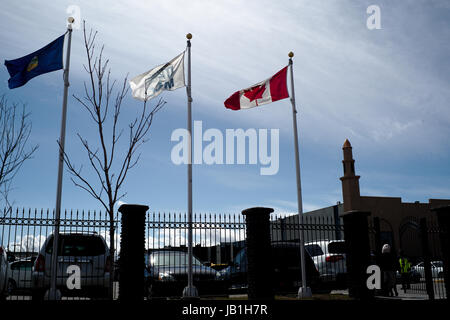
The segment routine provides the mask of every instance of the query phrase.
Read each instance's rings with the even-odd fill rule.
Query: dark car
[[[145,285],[147,298],[162,297],[181,296],[184,288],[188,285],[188,255],[185,251],[165,250],[157,250],[146,255],[145,260],[146,267],[144,273],[146,285]],[[215,283],[217,271],[203,264],[194,255],[192,261],[193,284],[197,289],[200,294],[205,294],[213,292],[216,288]]]
[[[288,242],[278,242],[272,244],[272,251],[267,257],[267,261],[272,263],[274,272],[273,279],[267,279],[272,281],[275,291],[281,293],[296,292],[302,284],[301,279],[301,261],[299,244]],[[238,292],[245,292],[248,286],[247,281],[248,264],[247,257],[247,250],[244,248],[238,252],[230,266],[220,271],[218,279],[225,282],[229,293]],[[305,249],[305,269],[307,281],[307,285],[313,288],[317,288],[319,284],[319,274],[309,253]]]

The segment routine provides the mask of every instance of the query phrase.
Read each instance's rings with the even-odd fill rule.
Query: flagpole
[[[302,285],[299,289],[298,294],[298,298],[306,298],[312,296],[310,288],[306,286],[306,273],[305,268],[304,245],[303,232],[301,228],[301,219],[303,214],[302,201],[301,188],[300,169],[299,152],[298,141],[297,120],[296,115],[297,113],[295,99],[294,83],[293,74],[293,64],[292,57],[294,56],[293,52],[288,53],[289,59],[291,87],[291,98],[293,117],[293,128],[294,136],[295,156],[296,174],[297,186],[297,196],[298,208],[299,228],[300,251],[301,263],[301,273]]]
[[[62,110],[61,127],[59,145],[59,158],[58,167],[57,188],[55,212],[55,222],[52,254],[51,277],[50,289],[48,293],[48,300],[59,300],[61,297],[59,290],[56,289],[57,271],[58,241],[59,242],[60,215],[61,209],[62,180],[63,176],[64,158],[65,133],[66,127],[67,101],[69,82],[70,50],[71,50],[72,24],[75,18],[69,17],[68,20],[69,23],[67,28],[68,36],[66,59],[64,74],[64,90]]]
[[[193,209],[192,200],[192,124],[191,105],[192,101],[191,90],[191,41],[192,36],[189,32],[186,36],[187,40],[188,69],[187,97],[187,107],[188,111],[187,120],[187,128],[189,136],[188,149],[188,282],[187,287],[184,288],[183,293],[183,298],[198,298],[198,292],[196,288],[193,284],[193,280],[192,263],[193,259],[192,244],[193,239],[192,234],[192,207]]]

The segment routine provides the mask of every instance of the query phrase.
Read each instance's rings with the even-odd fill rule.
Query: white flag
[[[158,66],[144,73],[137,76],[129,81],[133,97],[142,101],[146,101],[159,95],[162,91],[167,90],[171,91],[185,86],[184,71],[184,52],[165,64]]]

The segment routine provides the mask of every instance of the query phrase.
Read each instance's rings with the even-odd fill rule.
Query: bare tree
[[[16,103],[9,104],[4,94],[0,99],[0,194],[5,202],[3,216],[4,217],[11,208],[11,204],[8,196],[11,189],[12,182],[14,178],[19,171],[24,162],[32,157],[33,153],[38,149],[38,145],[31,146],[28,150],[26,147],[31,132],[32,126],[28,119],[29,115],[26,111],[26,105],[22,104],[21,111],[17,110],[20,106]]]
[[[103,45],[97,54],[96,49],[96,38],[97,32],[87,32],[85,22],[83,22],[84,43],[87,56],[87,65],[83,65],[90,81],[84,83],[84,98],[73,96],[84,107],[93,123],[98,134],[96,141],[91,141],[85,138],[79,133],[77,135],[87,155],[89,166],[92,170],[90,175],[86,175],[82,170],[82,166],[76,168],[67,153],[64,154],[64,160],[68,170],[72,175],[71,179],[76,186],[84,190],[101,203],[108,214],[109,218],[110,256],[110,270],[113,270],[115,246],[114,213],[115,204],[127,194],[120,192],[129,170],[136,166],[140,157],[136,153],[138,148],[147,141],[146,137],[152,124],[155,113],[161,109],[165,103],[160,99],[153,108],[148,108],[146,101],[142,108],[128,125],[128,141],[118,145],[124,131],[119,122],[123,99],[128,94],[127,76],[115,91],[116,81],[110,80],[111,71],[108,66],[109,60],[103,60]],[[113,277],[110,277],[110,287],[112,290]]]

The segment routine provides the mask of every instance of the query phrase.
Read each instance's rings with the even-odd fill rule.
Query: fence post
[[[272,280],[273,278],[273,269],[271,257],[270,219],[270,215],[274,210],[271,208],[256,207],[243,210],[242,213],[246,219],[246,245],[248,265],[248,300],[274,300],[274,293]]]
[[[422,252],[424,265],[424,272],[425,276],[426,290],[430,300],[434,300],[435,297],[434,294],[433,282],[431,268],[431,262],[429,246],[427,229],[426,218],[420,218],[420,232],[422,248]]]
[[[136,301],[143,300],[144,286],[144,266],[145,262],[144,258],[145,250],[145,226],[146,212],[149,207],[142,205],[125,204],[120,206],[119,211],[122,215],[121,222],[120,256],[119,261],[119,300],[124,301]]]
[[[441,250],[443,257],[443,268],[445,287],[447,301],[450,301],[450,205],[442,206],[431,210],[436,213],[438,221],[439,229],[439,234]]]
[[[344,225],[344,237],[346,245],[346,261],[349,290],[349,295],[355,299],[364,300],[368,299],[372,295],[369,295],[369,291],[366,285],[367,276],[366,271],[370,261],[370,249],[368,229],[368,217],[371,212],[353,211],[349,211],[341,214]]]

